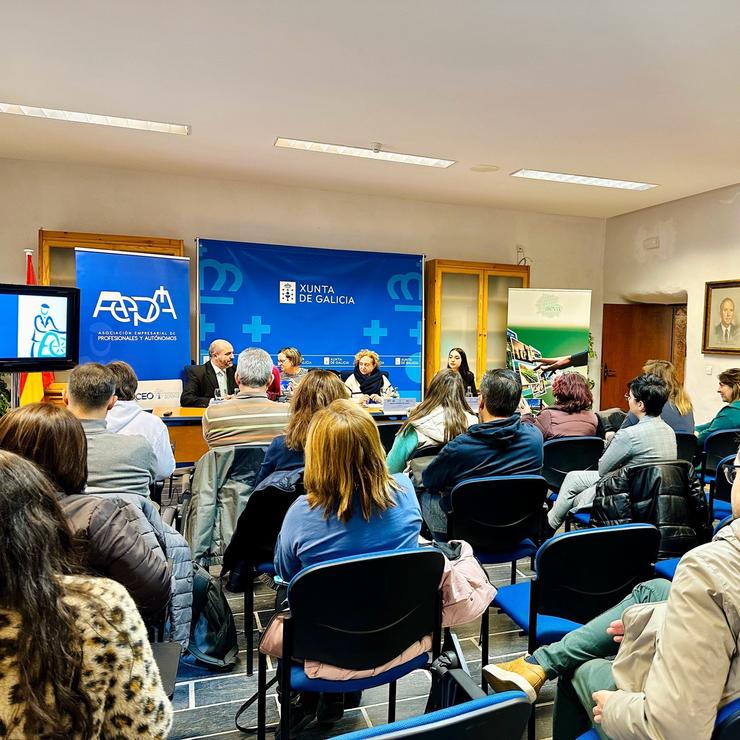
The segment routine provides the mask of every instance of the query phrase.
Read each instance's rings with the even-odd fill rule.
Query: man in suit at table
[[[209,359],[204,365],[186,367],[186,380],[180,400],[181,407],[208,407],[210,400],[214,397],[216,389],[220,389],[222,398],[230,398],[236,390],[235,371],[233,364],[234,351],[232,346],[227,340],[217,339],[212,342],[209,347]]]

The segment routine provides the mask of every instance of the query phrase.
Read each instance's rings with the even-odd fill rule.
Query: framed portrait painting
[[[740,354],[740,280],[709,282],[705,284],[705,302],[702,352],[706,353],[723,354]]]

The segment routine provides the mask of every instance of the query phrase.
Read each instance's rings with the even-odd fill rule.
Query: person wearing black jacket
[[[10,411],[0,419],[0,449],[16,453],[36,463],[52,482],[59,493],[59,502],[82,549],[83,564],[91,573],[109,578],[122,584],[130,594],[141,614],[153,626],[170,601],[171,575],[167,562],[148,545],[137,529],[138,513],[131,505],[120,503],[109,497],[84,494],[87,477],[87,441],[82,425],[66,408],[48,404],[31,404]]]
[[[222,339],[218,339],[213,341],[209,347],[209,359],[204,365],[194,365],[185,368],[186,378],[180,400],[180,406],[185,407],[207,407],[219,388],[222,398],[227,398],[235,393],[237,386],[235,378],[235,369],[233,365],[234,350],[230,343]]]

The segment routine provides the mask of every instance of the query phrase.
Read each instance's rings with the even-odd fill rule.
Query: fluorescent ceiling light
[[[310,151],[389,161],[408,164],[445,168],[455,164],[455,160],[449,160],[385,151],[379,148],[363,148],[300,140],[290,139],[280,137],[275,140],[275,146]]]
[[[82,123],[101,125],[149,131],[184,135],[188,135],[190,131],[189,125],[158,122],[85,113],[44,108],[0,102],[0,113],[12,114]]]
[[[618,180],[562,173],[558,173],[526,169],[521,169],[510,174],[511,176],[532,179],[602,187],[642,191],[658,187],[658,185],[646,183]]]

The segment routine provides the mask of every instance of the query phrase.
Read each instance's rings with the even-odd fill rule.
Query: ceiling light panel
[[[574,184],[640,191],[647,190],[657,187],[659,185],[646,183],[594,177],[563,173],[558,173],[526,169],[521,169],[512,173],[510,176],[531,179]]]
[[[27,116],[72,122],[116,127],[182,135],[189,135],[191,130],[189,125],[158,122],[85,113],[44,108],[0,102],[0,113]]]
[[[278,137],[274,145],[278,147],[364,158],[382,160],[400,163],[442,168],[446,168],[456,163],[454,160],[450,160],[385,151],[381,149],[377,149],[347,146]]]

